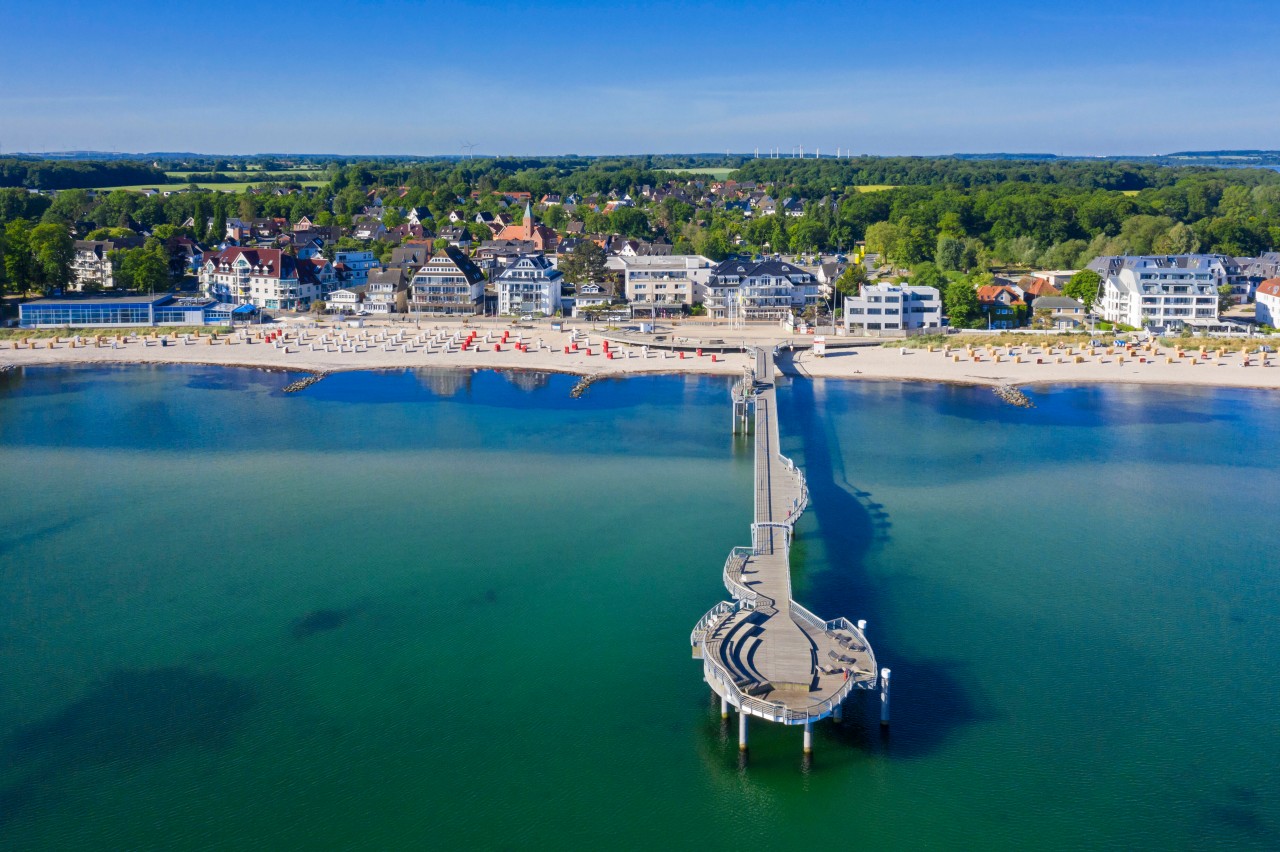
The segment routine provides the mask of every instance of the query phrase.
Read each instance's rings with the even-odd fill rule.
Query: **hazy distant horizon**
[[[92,148],[61,151],[0,151],[0,157],[59,158],[67,159],[181,157],[220,158],[321,158],[408,159],[518,159],[671,157],[678,158],[767,159],[767,151],[756,152],[670,151],[614,151],[595,153],[572,151],[556,153],[475,153],[472,157],[454,152],[410,153],[355,151],[247,151],[243,152],[171,150],[113,151]],[[1280,149],[1240,149],[1216,148],[1199,151],[1178,151],[1147,153],[1128,152],[1084,155],[1058,154],[1035,151],[962,151],[921,153],[881,152],[841,152],[840,157],[883,158],[908,157],[924,159],[966,158],[973,159],[1026,159],[1111,160],[1157,158],[1242,158],[1246,155],[1280,155]],[[806,147],[803,159],[834,159],[835,151],[821,153],[821,149],[812,150]],[[778,159],[799,158],[795,152],[789,150],[781,153]]]

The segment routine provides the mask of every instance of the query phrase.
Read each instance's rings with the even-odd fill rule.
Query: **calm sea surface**
[[[29,369],[0,375],[0,849],[367,848],[693,848],[1278,849],[1280,837],[1280,396],[1262,392],[1099,387],[1038,389],[1032,411],[1003,406],[988,390],[910,384],[795,381],[781,390],[783,449],[806,469],[814,503],[800,524],[794,567],[797,596],[820,615],[865,618],[881,664],[894,668],[894,728],[882,738],[871,700],[817,729],[813,762],[802,761],[799,731],[753,721],[750,759],[743,765],[687,647],[692,623],[725,594],[718,574],[729,547],[749,542],[751,464],[746,444],[732,439],[725,379],[658,376],[597,383],[581,401],[568,398],[572,377],[412,372],[337,374],[294,396],[279,391],[293,376],[197,366],[118,369]]]

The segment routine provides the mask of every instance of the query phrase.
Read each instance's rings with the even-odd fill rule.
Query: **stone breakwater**
[[[1019,407],[1029,408],[1034,407],[1033,403],[1022,391],[1015,387],[1008,385],[1000,385],[993,388],[993,392],[1004,401],[1009,404]]]
[[[283,393],[289,394],[299,392],[316,383],[323,379],[327,375],[327,372],[320,372],[311,374],[289,384],[282,389]]]
[[[584,395],[591,385],[598,381],[606,378],[617,377],[623,374],[619,373],[601,373],[584,376],[577,382],[570,392],[571,398],[579,398]]]

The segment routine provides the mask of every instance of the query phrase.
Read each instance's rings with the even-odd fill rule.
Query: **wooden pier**
[[[756,352],[756,367],[747,390],[754,413],[754,516],[751,547],[736,547],[727,558],[722,576],[733,600],[719,603],[700,620],[691,635],[694,658],[702,658],[705,678],[721,700],[723,716],[733,707],[740,712],[740,748],[746,750],[747,715],[783,724],[805,726],[805,752],[811,751],[812,724],[831,715],[840,718],[842,705],[854,689],[872,690],[881,685],[873,653],[865,635],[865,621],[856,625],[843,618],[825,622],[792,599],[789,553],[794,524],[809,503],[803,474],[780,452],[774,381],[775,368],[771,354],[762,348]],[[734,389],[735,425],[740,421],[741,390]],[[887,722],[887,692],[881,697]],[[888,674],[886,670],[882,689],[887,690]]]

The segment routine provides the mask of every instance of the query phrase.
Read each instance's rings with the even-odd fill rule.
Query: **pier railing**
[[[723,579],[726,587],[736,599],[757,602],[760,596],[742,581],[742,573],[749,558],[756,553],[755,548],[738,546],[732,549],[725,563],[723,571]]]
[[[745,693],[737,684],[731,674],[716,661],[713,656],[703,653],[704,675],[709,683],[713,681],[721,686],[718,692],[741,711],[780,724],[797,725],[823,718],[833,713],[836,707],[845,701],[853,689],[861,687],[865,682],[851,676],[840,689],[826,700],[803,710],[790,709],[781,703],[768,701]]]
[[[704,644],[706,633],[726,615],[738,609],[738,603],[727,601],[722,601],[706,613],[697,623],[691,633],[691,645],[696,647]]]

